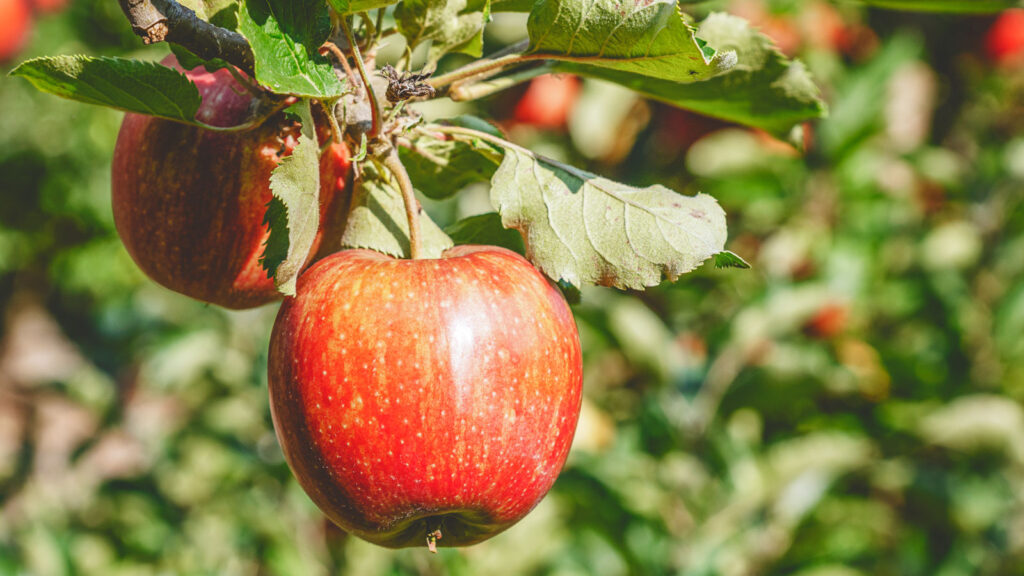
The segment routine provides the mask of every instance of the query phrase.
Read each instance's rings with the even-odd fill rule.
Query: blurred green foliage
[[[805,154],[764,136],[646,102],[614,86],[587,80],[565,132],[536,130],[508,119],[518,91],[445,113],[478,112],[501,118],[514,138],[544,153],[637,186],[656,182],[717,197],[730,216],[730,248],[755,265],[752,271],[704,269],[644,294],[585,288],[575,309],[585,349],[585,404],[574,451],[554,490],[523,522],[491,541],[465,550],[382,550],[347,536],[327,523],[294,482],[274,438],[266,398],[266,348],[276,307],[231,313],[166,292],[138,273],[115,236],[109,205],[109,165],[120,114],[41,95],[20,79],[0,78],[0,495],[0,574],[494,574],[902,576],[1024,575],[1024,70],[994,69],[979,50],[991,17],[895,14],[801,0],[700,4],[696,10],[728,8],[751,19],[805,61],[829,98],[831,116],[808,128]],[[114,2],[75,0],[63,14],[40,18],[25,56],[82,52],[158,58],[166,48],[140,49]],[[485,190],[471,186],[456,199],[428,204],[440,223],[487,211]],[[488,40],[507,43],[522,25],[517,16],[500,15]],[[821,27],[838,18],[845,41],[822,41]]]

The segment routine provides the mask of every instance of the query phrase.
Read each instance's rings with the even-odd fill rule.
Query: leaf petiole
[[[506,68],[520,63],[549,58],[547,57],[517,52],[489,59],[479,60],[445,74],[430,79],[426,82],[436,89],[461,81],[473,78],[486,78]]]
[[[584,180],[589,179],[590,174],[578,168],[538,154],[528,149],[501,138],[485,132],[459,126],[452,126],[436,124],[425,125],[423,129],[452,135],[458,137],[483,140],[499,147],[509,149],[542,161],[547,164],[569,173]]]
[[[454,83],[449,90],[448,97],[457,102],[462,101],[470,101],[482,98],[529,80],[533,78],[553,71],[553,67],[545,63],[544,65],[518,70],[510,74],[496,78],[477,81],[470,79]]]

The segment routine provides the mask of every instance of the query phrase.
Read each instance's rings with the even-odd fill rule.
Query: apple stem
[[[432,553],[437,554],[437,541],[442,539],[442,531],[438,528],[432,532],[427,535],[426,539],[428,550]]]
[[[412,260],[421,258],[422,248],[420,234],[420,227],[419,216],[420,208],[415,196],[414,188],[407,172],[398,155],[397,149],[393,145],[383,159],[384,166],[396,177],[402,195],[408,220],[409,238],[410,247],[409,256]]]
[[[327,110],[327,115],[332,131],[332,138],[339,144],[343,144],[343,132],[338,122],[337,118],[332,109],[333,107],[326,102],[321,101],[321,105]]]

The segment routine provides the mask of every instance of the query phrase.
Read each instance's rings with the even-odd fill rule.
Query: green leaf
[[[698,35],[720,51],[735,51],[736,65],[726,73],[704,81],[685,85],[631,73],[563,62],[555,66],[560,70],[615,82],[657,100],[713,117],[763,129],[779,137],[788,137],[795,126],[802,122],[824,116],[826,110],[818,89],[802,62],[787,60],[767,37],[752,29],[744,19],[726,14],[718,13],[709,16],[699,27]]]
[[[1021,6],[1020,0],[860,0],[869,5],[895,10],[926,12],[951,13],[992,13]]]
[[[528,28],[530,41],[529,54],[680,83],[695,82],[709,78],[726,70],[733,63],[730,57],[718,56],[695,36],[695,31],[679,11],[674,0],[539,0],[529,15]]]
[[[342,95],[343,88],[329,61],[317,52],[330,33],[331,27],[327,6],[320,0],[246,0],[239,15],[241,33],[250,41],[255,59],[255,73],[257,81],[275,93],[290,94],[319,98],[332,98]]]
[[[237,31],[238,23],[239,0],[180,0],[179,3],[193,10],[200,18],[218,26],[232,30]]]
[[[491,12],[530,12],[534,7],[536,0],[492,0],[491,7]]]
[[[281,264],[287,259],[290,244],[288,236],[289,232],[288,221],[288,210],[281,198],[273,196],[268,204],[264,217],[263,224],[268,226],[270,233],[264,245],[264,251],[260,258],[261,267],[266,271],[268,279],[274,277]]]
[[[170,44],[170,49],[175,56],[179,64],[186,70],[192,70],[202,65],[208,71],[212,72],[218,69],[226,68],[232,65],[220,58],[215,58],[211,60],[204,60],[187,49],[177,44]]]
[[[357,182],[352,199],[352,203],[341,244],[348,248],[367,248],[397,257],[408,257],[409,249],[408,222],[401,194],[393,178],[388,178],[371,163],[362,164],[363,178]],[[424,211],[420,215],[421,238],[423,258],[439,258],[442,252],[453,245],[452,241],[433,221]]]
[[[714,255],[714,263],[716,268],[731,268],[748,269],[751,267],[749,263],[745,261],[742,257],[730,251],[725,250]]]
[[[333,9],[341,15],[353,14],[386,7],[397,3],[400,0],[327,0]]]
[[[268,207],[264,222],[270,225],[270,232],[261,262],[268,275],[274,277],[275,285],[279,291],[287,295],[294,295],[298,275],[308,259],[318,231],[320,219],[319,206],[320,177],[319,170],[319,149],[309,100],[304,99],[290,109],[301,118],[302,124],[300,137],[292,153],[284,158],[271,174],[270,182],[273,198]]]
[[[73,100],[195,124],[194,117],[202,101],[195,84],[176,70],[154,63],[121,58],[78,56],[58,56],[30,59],[11,71],[10,75],[24,77],[41,91]]]
[[[502,225],[520,230],[524,238],[529,259],[552,279],[563,280],[575,285],[592,284],[638,289],[659,284],[665,276],[673,281],[681,274],[692,270],[709,257],[722,251],[726,236],[725,213],[709,195],[683,196],[659,185],[636,189],[550,160],[538,158],[517,147],[508,147],[501,166],[492,179],[491,201],[502,217]]]
[[[556,282],[556,285],[562,293],[568,304],[573,305],[580,304],[582,299],[582,295],[581,291],[578,287],[563,280]]]
[[[525,247],[522,237],[519,232],[503,227],[501,217],[498,213],[492,212],[465,218],[446,227],[445,231],[456,245],[473,244],[494,245],[510,249],[525,256]]]
[[[406,37],[409,47],[413,49],[425,42],[431,42],[428,59],[431,63],[435,63],[447,52],[459,52],[478,57],[482,55],[482,35],[485,23],[490,19],[490,0],[405,0],[395,8],[395,18],[399,32]]]
[[[455,194],[469,183],[489,181],[501,161],[503,153],[500,148],[478,139],[470,142],[448,138],[425,131],[418,131],[410,141],[410,147],[399,147],[400,158],[406,167],[417,190],[431,198],[440,199],[449,197]],[[477,129],[477,122],[472,128]],[[457,121],[455,125],[463,125]]]

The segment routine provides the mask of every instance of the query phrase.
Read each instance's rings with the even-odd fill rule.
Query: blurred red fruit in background
[[[0,62],[5,62],[13,58],[23,47],[28,39],[32,26],[32,15],[26,0],[0,0]]]
[[[32,5],[36,12],[45,13],[55,13],[63,10],[68,4],[70,0],[32,0]]]
[[[541,128],[560,129],[565,127],[572,109],[581,89],[581,82],[577,77],[569,75],[549,75],[538,76],[532,80],[527,90],[517,104],[514,111],[514,119],[518,122],[532,125]]]
[[[804,325],[804,332],[810,337],[825,340],[833,338],[841,333],[847,325],[849,314],[849,310],[846,305],[834,302],[822,306]]]
[[[1018,66],[1024,64],[1024,9],[1011,9],[1000,14],[987,33],[985,41],[985,47],[988,57],[997,64],[1004,66]]]

